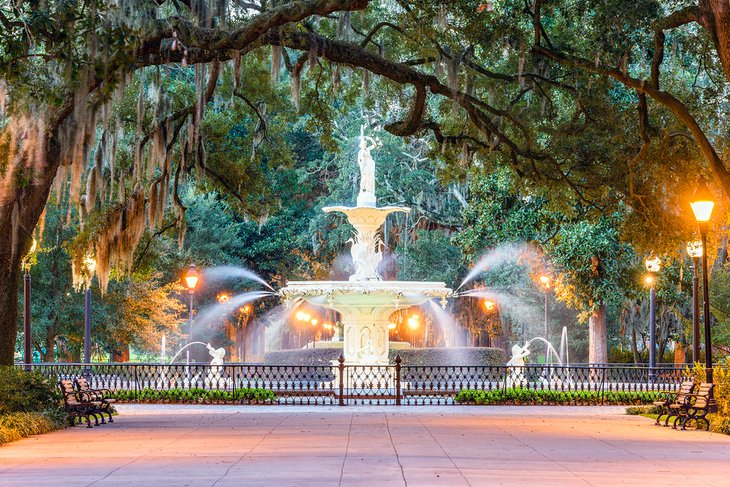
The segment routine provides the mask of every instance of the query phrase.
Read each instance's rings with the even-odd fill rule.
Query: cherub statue
[[[207,344],[208,351],[210,356],[213,357],[210,363],[210,369],[206,381],[207,385],[215,388],[219,386],[221,375],[223,369],[224,359],[226,351],[223,347],[215,349],[209,344]]]
[[[521,383],[524,379],[523,371],[525,364],[524,358],[528,356],[531,353],[529,349],[529,343],[522,347],[516,343],[512,348],[512,356],[506,365],[509,368],[507,376],[507,387],[512,387],[516,384]]]

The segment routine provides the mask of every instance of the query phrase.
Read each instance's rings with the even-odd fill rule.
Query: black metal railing
[[[641,393],[677,389],[683,377],[684,366],[643,367],[611,364],[603,365],[558,366],[530,365],[514,368],[503,366],[428,366],[403,365],[398,358],[394,365],[374,366],[345,364],[343,359],[336,365],[272,365],[233,363],[217,366],[208,364],[98,363],[35,363],[30,367],[55,380],[86,376],[92,388],[109,389],[121,399],[128,401],[175,401],[227,403],[254,402],[300,405],[312,404],[333,405],[364,404],[381,405],[438,405],[454,404],[471,394],[477,401],[517,403],[527,400],[544,400],[549,403],[631,403]],[[261,390],[271,391],[274,396],[258,394]],[[550,395],[539,391],[553,391]]]

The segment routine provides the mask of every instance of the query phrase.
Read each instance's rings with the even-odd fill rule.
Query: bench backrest
[[[79,377],[77,378],[76,379],[76,383],[78,387],[78,390],[83,392],[91,390],[90,389],[87,379],[84,377]]]
[[[698,390],[696,394],[696,399],[694,405],[695,408],[702,409],[706,408],[709,402],[709,399],[714,386],[714,384],[704,382],[700,384],[700,385]]]
[[[59,386],[61,390],[64,397],[64,402],[69,405],[75,405],[79,403],[76,397],[76,391],[74,390],[73,383],[71,380],[64,379],[59,381]]]
[[[688,394],[692,394],[694,386],[694,382],[690,380],[691,381],[683,381],[681,384],[679,389],[677,393],[676,400],[677,403],[683,403],[686,401]]]

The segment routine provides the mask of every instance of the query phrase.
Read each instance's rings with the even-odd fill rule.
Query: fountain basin
[[[346,363],[362,365],[388,365],[389,338],[388,325],[390,315],[401,308],[421,304],[431,299],[436,298],[444,302],[453,292],[442,282],[380,281],[373,281],[292,281],[284,288],[280,290],[280,295],[288,301],[301,299],[312,304],[336,310],[341,314],[343,326],[343,353]]]

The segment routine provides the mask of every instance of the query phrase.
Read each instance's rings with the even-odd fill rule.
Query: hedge
[[[639,404],[651,404],[658,396],[658,392],[640,391],[565,391],[519,388],[506,388],[508,389],[478,390],[469,389],[460,391],[454,398],[456,402],[464,404],[491,405],[511,404],[520,405],[561,405],[565,404],[584,405],[594,405],[605,404],[616,405]]]
[[[131,391],[121,390],[112,392],[112,396],[120,401],[132,401],[152,403],[200,403],[204,404],[227,403],[262,404],[269,404],[275,402],[276,398],[272,390],[260,388],[239,388],[234,391],[226,390],[195,388],[184,389],[180,388],[162,389],[145,388],[138,391]]]

